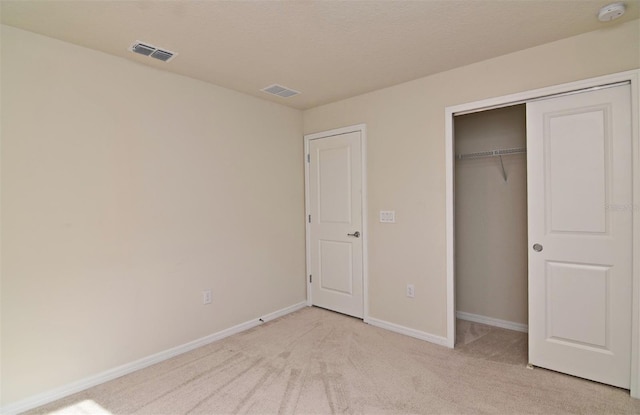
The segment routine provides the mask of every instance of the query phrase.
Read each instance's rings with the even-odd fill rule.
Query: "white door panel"
[[[363,317],[363,258],[362,229],[362,156],[360,131],[309,140],[309,170],[310,254],[312,301],[315,305],[358,317]]]
[[[348,295],[353,295],[353,251],[351,242],[324,240],[319,240],[319,266],[317,272],[317,281],[323,291],[331,291]]]
[[[544,137],[547,156],[546,174],[548,194],[546,206],[549,232],[590,233],[606,233],[606,216],[605,207],[608,173],[611,167],[606,152],[611,137],[604,133],[607,108],[590,107],[579,111],[557,112],[548,118],[548,134]]]
[[[546,279],[547,289],[546,308],[545,312],[548,320],[546,338],[562,342],[567,342],[597,348],[604,348],[608,347],[607,330],[607,311],[610,306],[607,296],[608,274],[610,267],[579,264],[561,263],[548,261],[546,265]],[[576,286],[580,289],[581,295],[576,295]]]
[[[625,85],[527,103],[529,247],[529,359],[531,364],[625,388],[630,387],[630,370],[632,278],[632,221],[631,212],[611,207],[631,205],[632,196],[630,86]],[[533,250],[534,244],[539,244],[541,251]]]

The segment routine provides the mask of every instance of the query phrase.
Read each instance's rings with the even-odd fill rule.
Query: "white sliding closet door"
[[[529,357],[531,364],[624,388],[630,388],[631,310],[632,302],[632,169],[630,85],[623,85],[527,103],[528,168],[529,272]]]

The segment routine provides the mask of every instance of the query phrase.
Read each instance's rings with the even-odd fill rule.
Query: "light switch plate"
[[[382,223],[395,223],[395,211],[380,211],[379,214],[379,221]]]

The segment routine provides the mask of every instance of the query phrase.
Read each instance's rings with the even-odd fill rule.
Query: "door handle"
[[[348,233],[347,236],[352,236],[358,238],[360,237],[360,233],[361,232],[357,231],[353,233]]]
[[[533,245],[533,250],[537,252],[541,252],[543,250],[543,246],[540,244],[537,243]]]

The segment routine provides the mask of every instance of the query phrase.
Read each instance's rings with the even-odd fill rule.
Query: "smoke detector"
[[[598,19],[602,22],[606,22],[614,20],[620,17],[625,13],[626,9],[625,4],[621,2],[613,3],[605,6],[601,8],[598,14]]]
[[[130,50],[135,53],[154,58],[162,61],[167,62],[173,58],[177,55],[177,53],[162,49],[156,47],[152,45],[145,42],[136,41],[131,45]]]
[[[264,88],[261,91],[284,98],[288,98],[301,93],[300,92],[277,84],[274,84]]]

